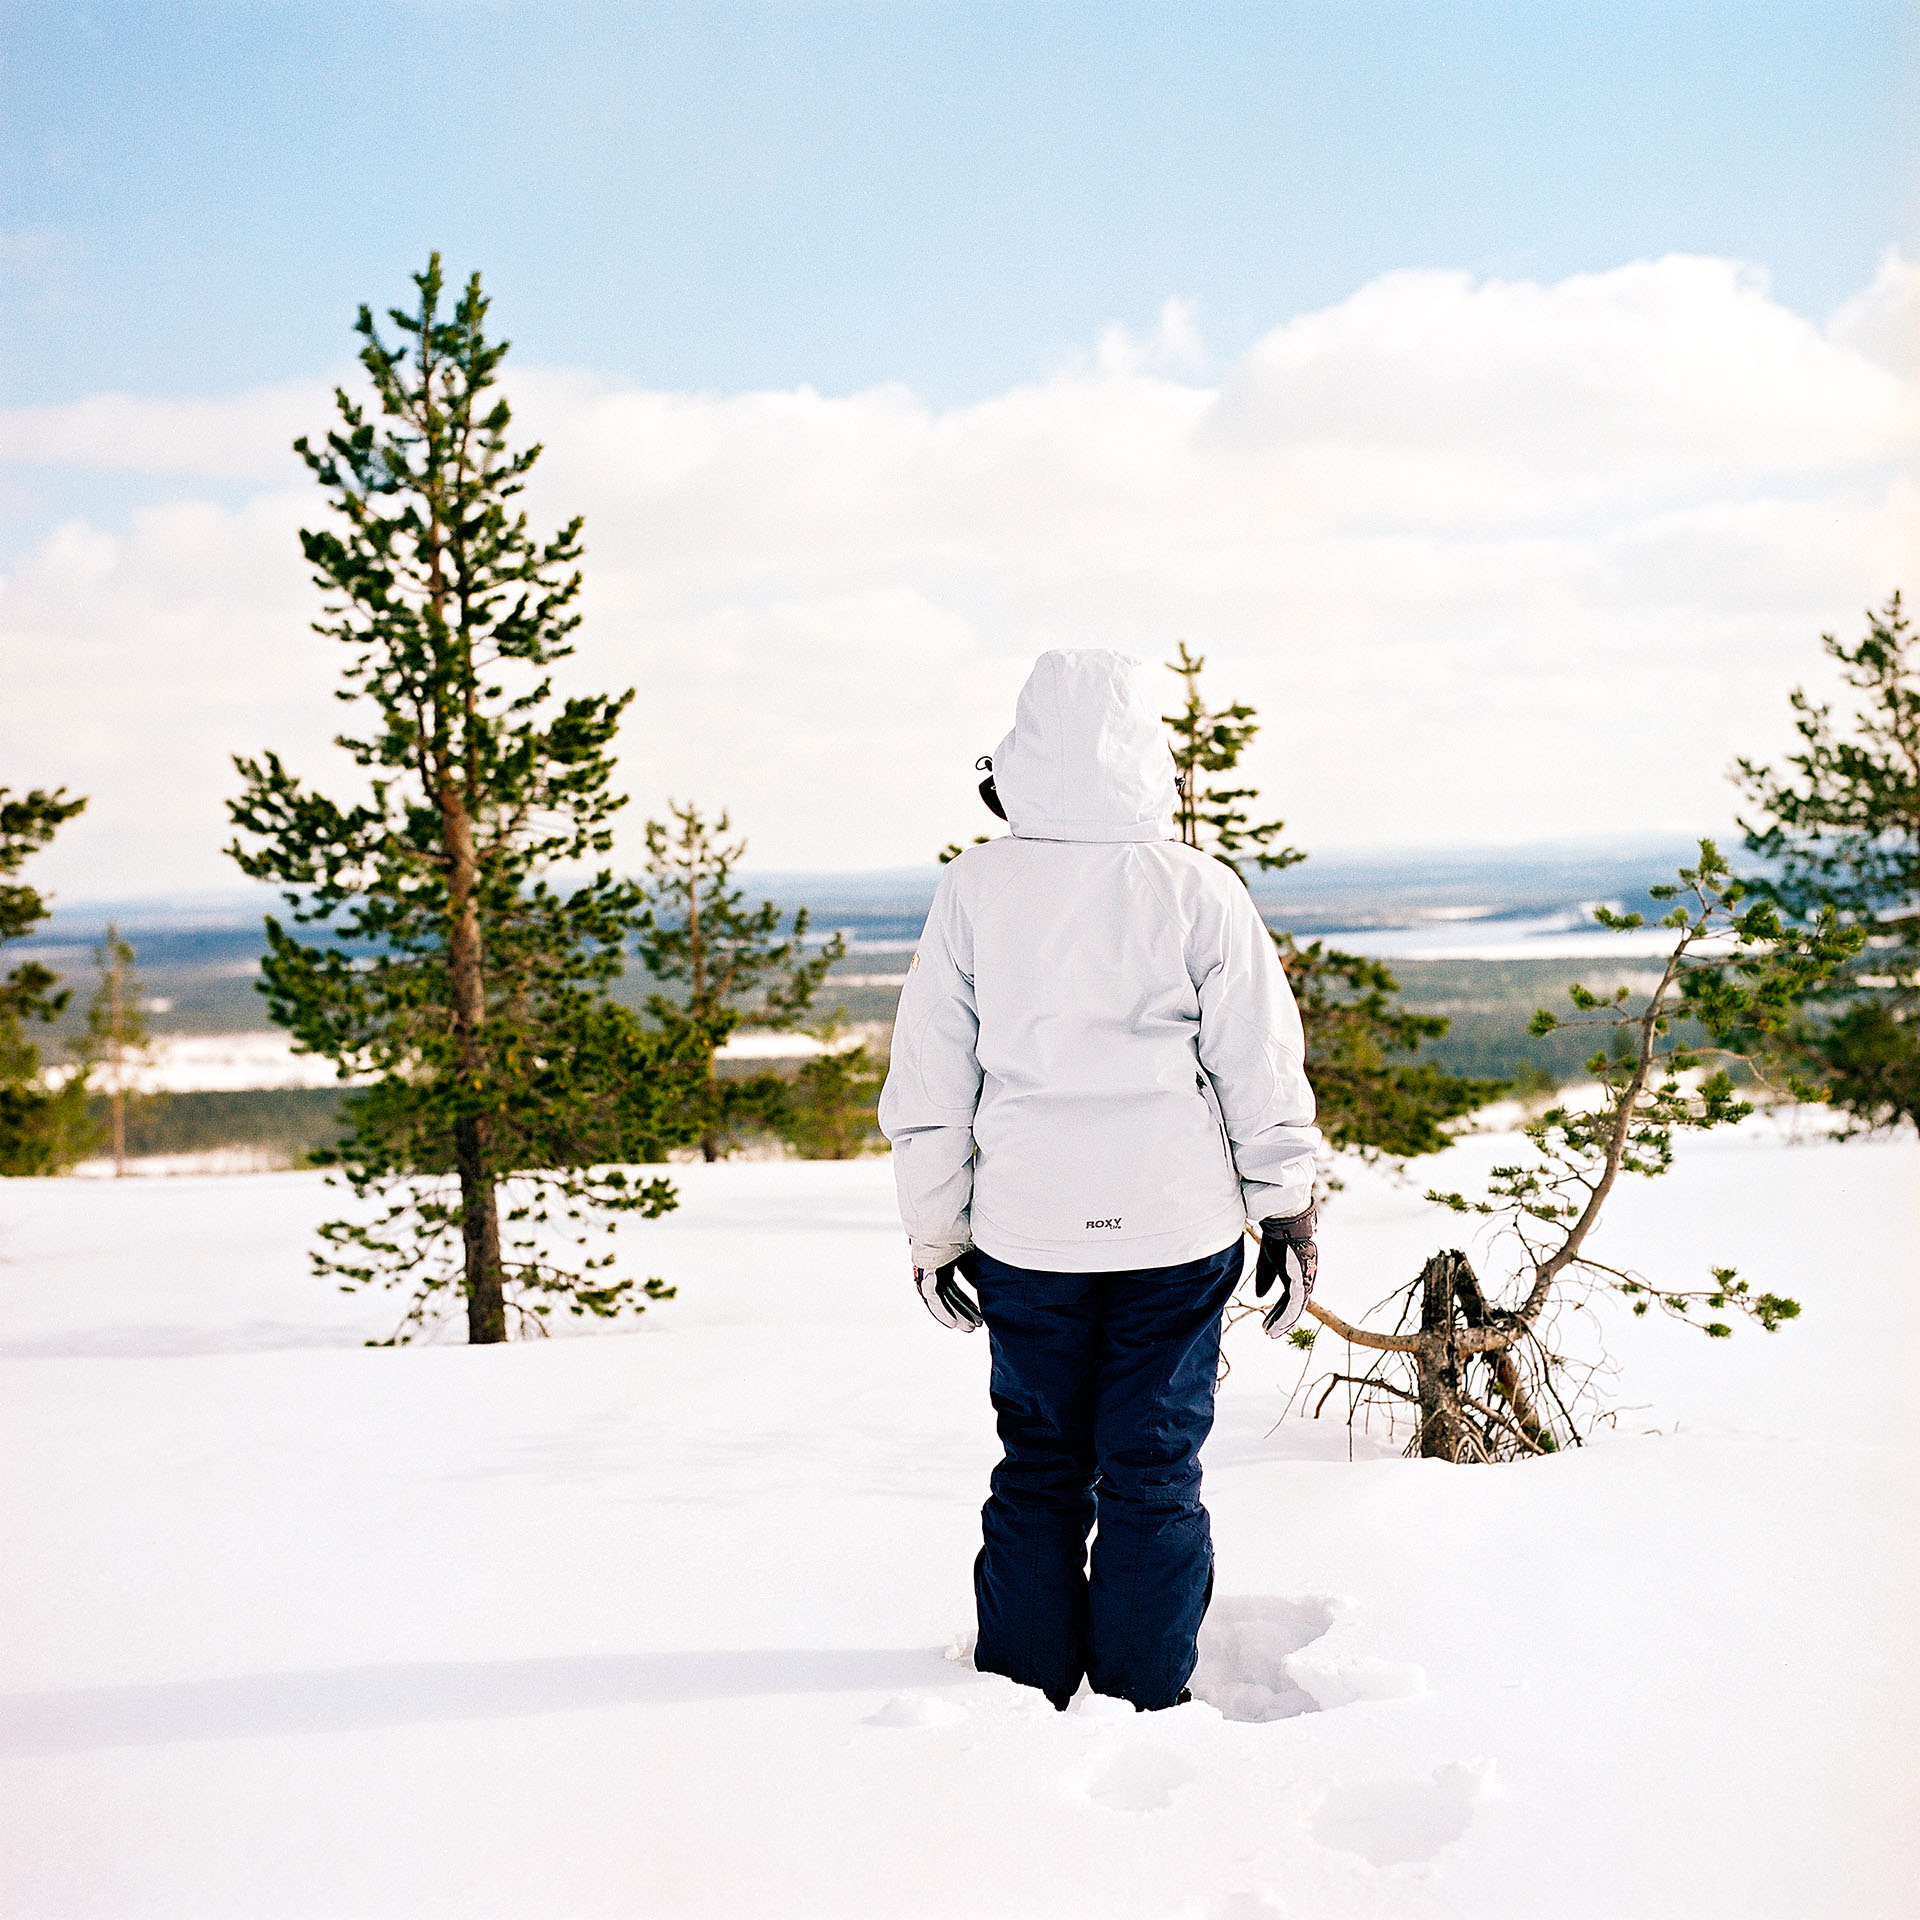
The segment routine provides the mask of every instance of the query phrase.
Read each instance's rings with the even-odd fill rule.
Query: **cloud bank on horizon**
[[[1730,759],[1785,748],[1787,687],[1823,684],[1816,639],[1914,579],[1920,503],[1920,269],[1890,252],[1873,282],[1821,328],[1772,299],[1759,272],[1728,260],[1676,255],[1543,284],[1404,270],[1278,326],[1211,376],[1196,315],[1172,300],[1149,338],[1112,328],[1074,365],[974,404],[935,411],[899,385],[831,397],[806,389],[720,394],[644,391],[583,372],[506,364],[518,431],[545,441],[534,514],[587,514],[588,584],[578,683],[641,689],[621,740],[631,860],[644,816],[671,795],[729,809],[758,866],[843,868],[924,862],[943,841],[984,829],[971,763],[1000,737],[1031,658],[1051,645],[1112,646],[1160,660],[1181,637],[1208,656],[1211,689],[1260,708],[1251,774],[1304,846],[1525,842],[1566,835],[1714,831],[1731,818]],[[120,396],[0,413],[0,471],[159,476],[169,503],[60,525],[0,577],[0,764],[10,785],[65,784],[92,802],[37,868],[68,900],[224,886],[229,754],[272,747],[325,782],[350,779],[333,750],[335,647],[306,631],[315,603],[294,534],[322,510],[286,444],[328,424],[328,389],[303,381],[216,400]]]

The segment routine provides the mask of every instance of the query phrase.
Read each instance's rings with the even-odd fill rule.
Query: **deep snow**
[[[0,1184],[0,1485],[5,1487],[0,1812],[8,1916],[648,1915],[1503,1916],[1549,1920],[1911,1915],[1915,1909],[1916,1147],[1800,1142],[1752,1122],[1736,1136],[1683,1142],[1679,1172],[1620,1195],[1605,1241],[1621,1259],[1690,1285],[1717,1259],[1807,1303],[1802,1321],[1714,1345],[1670,1325],[1613,1318],[1620,1426],[1585,1451],[1497,1471],[1408,1462],[1332,1421],[1275,1420],[1299,1357],[1238,1328],[1206,1473],[1221,1575],[1194,1706],[1147,1717],[1084,1696],[1068,1716],[955,1658],[992,1439],[983,1341],[939,1332],[908,1289],[885,1161],[678,1168],[684,1207],[628,1244],[683,1291],[628,1334],[492,1348],[364,1349],[398,1311],[307,1278],[303,1249],[330,1199],[315,1176]],[[1362,1171],[1326,1214],[1322,1297],[1353,1313],[1460,1232],[1418,1199],[1425,1183],[1466,1181],[1513,1142],[1476,1138],[1402,1188]]]

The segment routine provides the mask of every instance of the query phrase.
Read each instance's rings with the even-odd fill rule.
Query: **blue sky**
[[[1477,4],[1126,4],[466,4],[464,0],[79,6],[0,5],[0,406],[66,401],[96,390],[223,393],[336,365],[356,301],[394,299],[430,247],[485,271],[525,362],[577,364],[664,388],[732,390],[806,382],[835,393],[897,378],[936,404],[974,399],[1053,367],[1111,320],[1145,327],[1169,294],[1192,299],[1210,348],[1228,356],[1286,316],[1333,302],[1385,269],[1436,266],[1545,281],[1672,251],[1728,255],[1761,265],[1781,302],[1817,318],[1866,283],[1887,244],[1911,241],[1915,9],[1883,0]]]
[[[972,762],[999,738],[1033,656],[1050,645],[1112,646],[1160,660],[1184,637],[1266,722],[1247,769],[1307,847],[1400,847],[1725,831],[1732,757],[1790,750],[1788,689],[1821,682],[1818,637],[1920,580],[1920,254],[1913,221],[1916,9],[1889,0],[1271,4],[473,4],[468,0],[61,6],[0,0],[0,783],[67,784],[92,802],[36,867],[68,900],[224,884],[231,755],[271,746],[329,782],[336,674],[295,536],[322,508],[289,443],[326,425],[358,302],[397,302],[432,248],[487,277],[520,431],[548,445],[529,502],[540,519],[587,516],[583,684],[641,688],[621,739],[633,832],[671,796],[732,809],[759,865],[799,868],[907,865],[982,825]]]

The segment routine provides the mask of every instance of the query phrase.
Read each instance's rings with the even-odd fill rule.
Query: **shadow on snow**
[[[535,1715],[633,1705],[670,1705],[750,1696],[861,1691],[950,1685],[975,1678],[971,1667],[948,1661],[939,1649],[836,1650],[798,1649],[591,1655],[491,1662],[427,1663],[234,1676],[203,1680],[0,1696],[0,1753],[25,1755],[206,1740],[284,1736]]]

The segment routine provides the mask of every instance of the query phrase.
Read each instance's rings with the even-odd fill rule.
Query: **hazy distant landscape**
[[[1303,866],[1255,881],[1254,895],[1268,923],[1329,945],[1388,958],[1408,1008],[1448,1017],[1451,1031],[1428,1052],[1452,1071],[1490,1079],[1564,1080],[1578,1072],[1591,1044],[1579,1033],[1532,1038],[1524,1031],[1535,1006],[1562,1003],[1568,983],[1638,987],[1658,969],[1646,946],[1593,928],[1587,907],[1596,900],[1646,911],[1645,889],[1693,851],[1679,842],[1618,848],[1572,846],[1316,856]],[[135,947],[155,1041],[177,1050],[170,1097],[135,1110],[129,1146],[137,1158],[244,1149],[259,1165],[295,1164],[334,1136],[345,1091],[335,1086],[276,1084],[285,1074],[259,1073],[260,1085],[239,1084],[257,1050],[237,1049],[214,1073],[195,1070],[209,1049],[179,1043],[274,1034],[257,982],[264,913],[277,907],[273,895],[235,892],[230,895],[92,903],[58,907],[41,932],[17,946],[81,986],[60,1037],[70,1039],[92,970],[92,949],[111,919]],[[850,873],[763,872],[742,877],[748,897],[808,909],[817,933],[842,932],[849,948],[822,997],[819,1012],[864,1027],[880,1047],[940,870],[931,866]],[[655,984],[636,964],[616,987],[616,997],[638,1007]]]

